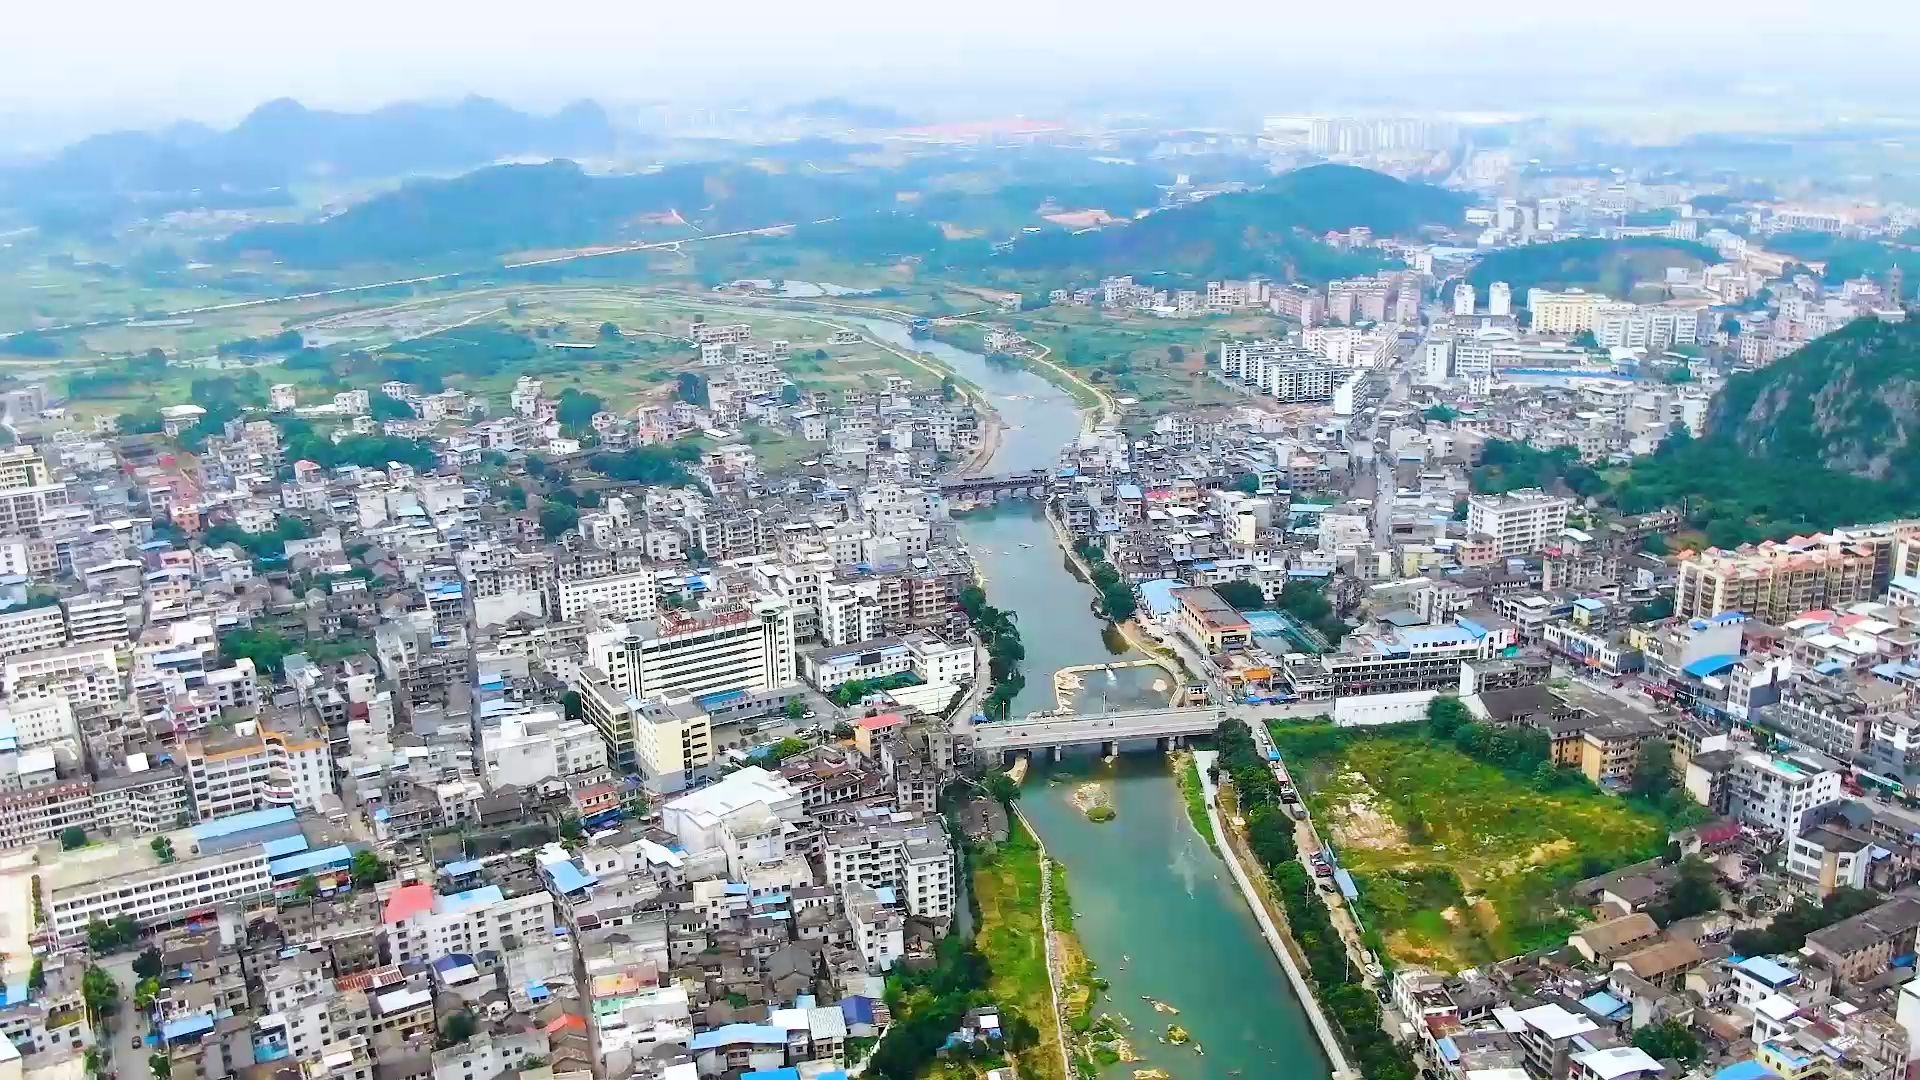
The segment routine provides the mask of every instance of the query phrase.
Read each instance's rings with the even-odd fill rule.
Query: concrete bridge
[[[1094,747],[1106,752],[1119,752],[1123,744],[1151,743],[1162,749],[1183,744],[1186,738],[1214,734],[1227,712],[1219,706],[1180,707],[1171,707],[1093,714],[1067,715],[1032,714],[1023,719],[977,724],[974,729],[975,746],[982,755],[1047,750],[1057,753],[1068,747]]]
[[[1025,498],[1044,499],[1047,495],[1050,481],[1049,474],[1043,470],[1013,473],[954,477],[941,482],[940,489],[943,496],[951,505],[962,509],[1007,498]]]

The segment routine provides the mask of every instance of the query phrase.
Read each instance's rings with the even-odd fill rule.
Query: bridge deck
[[[1165,708],[1070,716],[1033,715],[1023,719],[978,725],[974,730],[975,744],[981,751],[990,752],[1206,734],[1216,731],[1225,714],[1222,708],[1207,706],[1184,708]]]

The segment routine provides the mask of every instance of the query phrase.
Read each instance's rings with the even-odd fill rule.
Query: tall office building
[[[1487,312],[1490,316],[1503,317],[1512,316],[1511,286],[1505,281],[1495,281],[1489,286]]]
[[[1455,315],[1471,316],[1475,313],[1476,305],[1476,295],[1474,287],[1468,282],[1462,281],[1456,285],[1453,296],[1453,310]]]

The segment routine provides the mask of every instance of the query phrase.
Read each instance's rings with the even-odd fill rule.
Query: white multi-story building
[[[620,620],[651,620],[659,611],[655,575],[650,571],[561,581],[556,585],[558,614],[561,620],[576,619],[584,610],[593,609]]]
[[[976,666],[972,644],[951,645],[931,635],[916,633],[901,639],[874,639],[814,653],[806,657],[807,677],[821,692],[830,692],[850,680],[870,681],[910,672],[923,683],[931,685],[961,685],[973,680]]]
[[[32,607],[0,613],[0,657],[12,657],[56,648],[66,644],[66,617],[59,604],[47,604],[42,606]]]
[[[426,963],[451,954],[475,956],[483,952],[507,953],[516,944],[533,945],[553,940],[554,908],[551,894],[541,889],[508,898],[497,884],[449,895],[437,894],[426,884],[409,884],[396,889],[387,899],[382,918],[390,957],[396,964]]]
[[[1512,298],[1510,284],[1504,281],[1495,281],[1490,284],[1488,294],[1487,314],[1496,317],[1512,316]]]
[[[49,925],[60,942],[83,941],[90,921],[108,922],[125,914],[144,926],[177,921],[196,911],[271,894],[272,881],[265,847],[255,843],[212,854],[200,854],[191,828],[170,834],[176,860],[164,863],[155,858],[147,836],[97,843],[61,854],[41,872]]]
[[[611,688],[634,697],[694,695],[736,690],[763,691],[795,683],[793,615],[785,601],[768,598],[732,608],[694,613],[667,611],[656,621],[634,621],[588,635],[586,662],[604,673]]]
[[[664,803],[661,813],[661,827],[674,836],[686,857],[695,859],[715,852],[725,860],[730,880],[745,881],[746,870],[787,857],[787,836],[792,826],[806,819],[803,796],[784,776],[753,765],[724,776],[717,782]]]
[[[327,739],[300,733],[283,733],[256,721],[242,721],[229,732],[188,742],[180,749],[191,795],[201,817],[209,818],[275,807],[316,808],[335,791],[331,751]]]
[[[1444,385],[1450,377],[1453,347],[1453,340],[1449,337],[1436,334],[1428,337],[1421,343],[1422,373],[1421,382],[1428,385]]]
[[[823,841],[823,859],[827,882],[843,891],[856,884],[876,889],[892,888],[911,914],[924,919],[944,919],[952,915],[954,899],[952,851],[944,828],[936,818],[921,817],[908,820],[858,825],[830,832]]]
[[[1752,750],[1742,753],[1734,764],[1730,794],[1730,814],[1747,825],[1774,830],[1781,837],[1799,837],[1809,813],[1843,798],[1839,772],[1827,762],[1813,757],[1776,757]]]
[[[1461,281],[1456,285],[1453,295],[1453,314],[1461,316],[1470,316],[1474,314],[1476,309],[1476,292],[1473,286],[1467,281]]]
[[[481,755],[489,785],[496,789],[504,785],[527,787],[545,780],[606,767],[608,760],[606,742],[594,726],[579,720],[566,721],[558,708],[546,708],[529,713],[502,717],[496,725],[481,728]]]
[[[1550,495],[1539,489],[1522,489],[1500,495],[1474,495],[1469,500],[1467,530],[1470,536],[1481,535],[1491,539],[1497,556],[1504,557],[1538,552],[1564,532],[1571,503],[1568,499]]]
[[[878,584],[870,582],[849,583],[826,583],[820,591],[818,632],[822,642],[829,646],[845,645],[878,637],[881,629],[881,608],[878,596]]]
[[[131,640],[132,632],[128,602],[119,596],[88,595],[67,598],[63,603],[69,640],[76,644],[103,642],[117,645]]]
[[[117,678],[119,673],[116,650],[111,645],[91,644],[54,647],[7,657],[0,664],[0,694],[14,696],[21,682],[31,681],[43,684],[54,684],[70,678],[84,678],[95,673]]]

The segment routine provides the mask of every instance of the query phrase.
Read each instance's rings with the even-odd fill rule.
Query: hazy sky
[[[225,123],[264,99],[288,95],[318,105],[355,109],[401,98],[483,93],[538,107],[585,95],[620,101],[758,96],[792,99],[839,91],[908,108],[937,94],[946,111],[965,111],[972,100],[996,111],[1025,98],[1053,107],[1078,95],[1118,92],[1135,102],[1160,90],[1224,94],[1259,110],[1286,111],[1308,95],[1352,99],[1475,95],[1479,100],[1436,103],[1517,109],[1588,95],[1655,94],[1668,85],[1711,95],[1715,86],[1759,86],[1784,96],[1839,93],[1905,105],[1915,87],[1910,58],[1920,46],[1920,9],[1909,0],[1745,0],[1733,6],[1637,0],[1576,4],[1372,0],[1358,5],[1280,2],[1190,6],[1158,0],[971,0],[955,5],[915,0],[734,0],[718,3],[639,0],[334,0],[303,4],[232,0],[16,0],[0,33],[0,116],[100,126],[145,125],[180,116]]]

